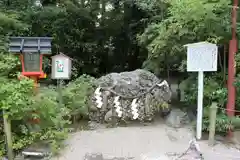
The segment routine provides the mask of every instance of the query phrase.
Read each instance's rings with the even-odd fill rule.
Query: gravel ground
[[[115,157],[134,157],[134,160],[166,160],[162,157],[166,154],[177,153],[181,154],[189,147],[189,143],[192,138],[192,132],[189,128],[185,128],[177,129],[170,128],[163,124],[159,124],[155,125],[147,126],[127,127],[111,128],[99,129],[91,131],[81,131],[73,134],[67,142],[67,146],[60,156],[53,160],[84,160],[85,155],[88,154],[99,153],[103,154],[104,158],[107,159]],[[231,148],[219,143],[213,147],[209,147],[206,141],[198,141],[200,149],[203,154],[204,160],[212,160],[217,158],[219,160],[240,160],[240,153],[238,149]],[[183,159],[187,160],[194,159],[194,157],[186,157]]]

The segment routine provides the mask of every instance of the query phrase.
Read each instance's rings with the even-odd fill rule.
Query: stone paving
[[[170,160],[175,157],[165,156],[167,155],[182,154],[189,146],[189,141],[193,139],[192,133],[191,129],[187,128],[174,129],[167,126],[163,124],[157,124],[150,126],[124,127],[99,129],[91,131],[81,131],[73,134],[67,142],[67,146],[68,145],[59,157],[54,158],[54,160],[84,160],[84,156],[86,160],[122,160],[126,159],[137,160]],[[199,141],[198,143],[203,154],[204,160],[210,160],[214,159],[223,160],[240,160],[240,154],[239,150],[232,148],[226,146],[220,143],[213,147],[209,147],[206,141]],[[196,159],[196,155],[191,157],[191,153],[186,157],[181,158],[187,160]],[[101,155],[97,159],[90,156],[94,154],[97,155],[97,154]],[[86,155],[89,155],[88,159],[86,159]],[[123,157],[121,158],[113,158],[115,157]]]

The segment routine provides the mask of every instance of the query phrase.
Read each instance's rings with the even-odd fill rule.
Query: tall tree
[[[161,6],[165,2],[164,6],[168,6],[167,11],[162,14],[165,16],[163,21],[155,20],[152,21],[145,30],[145,31],[139,38],[139,42],[147,47],[149,55],[147,60],[143,66],[157,73],[162,71],[158,68],[164,68],[165,55],[172,61],[168,61],[168,64],[171,68],[173,70],[183,69],[185,65],[185,52],[183,49],[184,44],[196,42],[201,41],[210,41],[216,43],[228,42],[229,36],[229,32],[230,8],[225,6],[230,6],[230,1],[226,0],[213,1],[203,0],[199,1],[191,0],[186,0],[182,1],[176,0],[168,0],[164,1],[157,1],[150,2],[150,7],[157,6]],[[155,13],[155,15],[162,15],[161,13]],[[159,5],[152,5],[157,4]]]

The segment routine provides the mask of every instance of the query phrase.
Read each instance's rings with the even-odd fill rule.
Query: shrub
[[[32,118],[39,118],[41,122],[40,125],[41,129],[45,129],[50,127],[53,128],[57,129],[62,128],[67,124],[69,123],[67,118],[70,112],[70,110],[64,106],[63,107],[59,107],[57,99],[58,96],[55,87],[44,87],[46,88],[42,88],[40,92],[37,96],[33,98],[34,104],[32,104],[33,109],[33,114],[31,114]]]
[[[209,127],[209,109],[212,102],[217,102],[219,108],[217,113],[216,124],[216,132],[223,134],[225,134],[229,129],[233,129],[238,126],[239,126],[239,122],[240,122],[238,117],[235,117],[230,119],[226,114],[226,113],[225,109],[219,109],[221,108],[225,108],[227,101],[227,88],[224,87],[224,83],[219,78],[219,74],[213,74],[210,76],[208,76],[204,78],[204,98],[203,105],[204,109],[203,118],[203,131],[204,131],[208,132],[209,130],[208,125]],[[186,83],[185,98],[185,102],[190,105],[191,104],[197,104],[197,79],[191,77],[182,83]]]
[[[2,79],[0,94],[1,98],[0,102],[1,104],[1,109],[4,109],[6,114],[11,121],[12,125],[12,129],[13,149],[16,151],[20,150],[33,143],[37,141],[48,140],[53,147],[54,150],[58,149],[61,143],[58,141],[66,136],[66,132],[63,128],[67,121],[62,118],[69,113],[67,108],[58,108],[56,98],[56,91],[51,88],[45,88],[36,96],[33,95],[33,81],[27,78],[25,78],[20,81],[16,80],[12,80]],[[0,139],[0,156],[5,153],[5,148],[3,136],[3,128],[0,127],[1,138]],[[36,124],[32,123],[31,119],[36,119],[40,119],[40,123]],[[38,128],[38,130],[35,129]]]
[[[10,80],[6,78],[0,78],[0,92],[1,100],[0,98],[1,109],[5,110],[12,123],[13,147],[15,151],[20,150],[33,143],[37,141],[48,140],[50,143],[54,152],[58,150],[61,144],[61,140],[65,138],[67,134],[65,128],[71,118],[75,119],[80,116],[87,117],[88,115],[88,99],[92,93],[94,88],[95,80],[94,78],[87,75],[83,75],[71,82],[63,88],[63,106],[59,107],[58,102],[58,97],[57,88],[53,86],[45,87],[40,89],[38,94],[36,95],[33,94],[33,80],[24,77],[21,81],[17,80]],[[5,149],[3,131],[3,127],[4,126],[0,125],[0,156],[5,153]],[[36,119],[40,119],[39,123],[34,123]]]
[[[95,79],[92,77],[84,74],[75,80],[71,82],[64,88],[63,93],[63,101],[65,105],[70,111],[70,115],[72,116],[73,120],[73,122],[76,122],[77,118],[83,117],[86,118],[88,117],[88,100],[94,89]]]

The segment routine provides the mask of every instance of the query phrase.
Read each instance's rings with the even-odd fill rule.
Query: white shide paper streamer
[[[100,90],[102,89],[99,87],[95,90],[95,96],[96,100],[97,108],[101,108],[103,104],[101,94],[102,94]]]
[[[118,117],[122,117],[122,113],[119,100],[120,97],[118,96],[114,98],[114,107],[117,109],[115,110],[118,116]]]
[[[164,80],[164,81],[158,84],[156,84],[160,87],[165,85],[165,86],[169,87],[169,86],[166,80]]]
[[[138,99],[133,99],[132,104],[131,102],[131,107],[133,118],[134,120],[138,118],[139,114],[138,113],[137,105],[138,107],[137,100]]]

